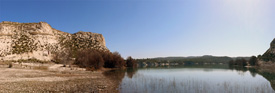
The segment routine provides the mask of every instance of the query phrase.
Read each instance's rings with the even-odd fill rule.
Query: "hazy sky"
[[[65,32],[74,33],[78,31],[86,31],[100,33],[105,37],[107,47],[112,51],[118,51],[123,57],[132,56],[135,58],[160,57],[167,56],[199,56],[204,55],[227,56],[248,56],[262,54],[269,48],[269,44],[275,37],[275,0],[0,0],[0,21],[29,22],[39,22],[41,21],[48,22],[52,27]]]

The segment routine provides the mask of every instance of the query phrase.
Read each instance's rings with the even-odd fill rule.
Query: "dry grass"
[[[12,36],[12,34],[5,34],[1,33],[0,36]]]
[[[32,35],[50,35],[52,34],[38,32],[28,32]]]
[[[269,62],[268,62],[264,64],[261,64],[260,69],[261,72],[268,72],[275,73],[275,63]]]
[[[13,62],[0,62],[0,65],[7,65]]]
[[[48,70],[48,67],[46,66],[37,66],[33,68],[36,70]]]

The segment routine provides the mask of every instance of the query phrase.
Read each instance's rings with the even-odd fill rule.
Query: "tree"
[[[257,57],[256,56],[252,56],[249,61],[249,63],[251,66],[255,66],[257,63]]]
[[[134,67],[132,68],[137,67],[137,63],[136,60],[135,60],[130,56],[129,56],[126,61],[127,67]]]
[[[241,66],[244,66],[242,67],[249,65],[247,63],[247,59],[246,61],[243,57],[241,60],[242,64]]]
[[[247,61],[245,59],[241,58],[242,59],[236,59],[235,62],[236,65],[244,67],[245,66],[247,66]]]
[[[234,60],[230,60],[229,62],[229,66],[231,66],[235,65],[235,64]]]

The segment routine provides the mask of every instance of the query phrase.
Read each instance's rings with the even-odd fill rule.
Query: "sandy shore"
[[[61,92],[66,93],[116,93],[118,92],[117,87],[118,87],[117,83],[114,83],[111,79],[107,78],[103,74],[104,71],[95,71],[97,72],[86,71],[82,69],[72,68],[66,67],[62,67],[62,65],[54,64],[31,64],[33,63],[25,64],[18,64],[14,63],[12,68],[8,68],[8,65],[1,65],[0,68],[0,93],[35,93],[47,92],[54,93],[58,92],[59,93]]]

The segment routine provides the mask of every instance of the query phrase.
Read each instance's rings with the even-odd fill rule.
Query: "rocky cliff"
[[[68,48],[71,50],[87,49],[87,48],[100,50],[101,51],[109,51],[106,46],[104,38],[102,34],[93,33],[89,32],[85,32],[81,31],[73,34],[68,33],[57,30],[51,27],[48,23],[44,22],[34,23],[29,23],[7,22],[5,21],[0,23],[0,60],[5,61],[9,60],[32,59],[36,59],[44,61],[48,61],[52,59],[52,53],[56,52],[61,51]]]
[[[270,48],[262,55],[261,59],[265,61],[270,61],[275,62],[275,37],[272,42],[270,44]]]

